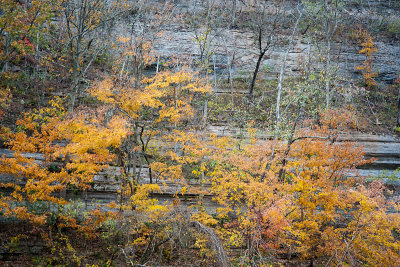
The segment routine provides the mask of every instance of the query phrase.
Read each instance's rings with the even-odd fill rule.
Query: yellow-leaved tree
[[[156,181],[184,183],[185,179],[182,174],[182,164],[188,162],[188,157],[176,151],[180,151],[192,141],[196,142],[193,132],[189,133],[195,125],[191,127],[187,125],[194,116],[195,111],[192,105],[193,97],[208,92],[208,87],[202,83],[190,72],[184,70],[177,72],[168,71],[162,72],[151,78],[146,78],[141,81],[141,86],[137,87],[135,79],[105,79],[92,87],[91,94],[106,105],[109,109],[110,114],[119,114],[127,120],[129,134],[117,151],[118,163],[121,167],[124,184],[121,194],[121,204],[131,197],[135,201],[126,203],[135,209],[136,197],[132,197],[137,193],[142,194],[141,188],[152,191],[160,190]],[[148,181],[141,176],[142,170],[149,167]]]
[[[0,200],[1,211],[7,217],[15,216],[19,219],[28,220],[33,223],[41,225],[45,224],[52,215],[54,211],[66,204],[65,192],[70,189],[76,189],[85,190],[89,188],[95,174],[108,166],[115,156],[110,152],[110,148],[119,146],[122,140],[127,134],[125,121],[118,116],[105,123],[104,118],[104,112],[90,113],[82,111],[74,115],[66,115],[60,99],[50,101],[50,107],[43,108],[24,114],[22,118],[17,121],[17,129],[13,132],[9,130],[3,134],[7,146],[13,152],[10,157],[3,156],[0,160],[0,170],[2,174],[11,175],[7,182],[2,182],[0,187],[9,189],[7,193],[2,193]],[[45,208],[36,208],[41,205]]]
[[[378,50],[375,46],[373,39],[370,33],[365,30],[359,30],[355,32],[355,36],[361,44],[362,48],[359,52],[360,54],[364,54],[365,55],[365,59],[362,64],[363,65],[357,66],[354,68],[361,71],[365,81],[365,83],[367,87],[371,87],[375,85],[376,83],[374,79],[377,75],[378,73],[375,71],[373,71],[373,55],[378,52]]]
[[[144,78],[139,82],[134,78],[119,76],[110,77],[98,82],[92,86],[90,93],[103,104],[110,116],[122,116],[126,121],[128,134],[123,140],[121,144],[114,152],[117,158],[115,164],[120,168],[120,172],[114,177],[120,181],[120,200],[119,205],[122,210],[136,215],[125,218],[128,222],[134,246],[142,250],[143,254],[140,258],[128,257],[132,261],[138,261],[141,265],[148,260],[152,252],[157,250],[172,238],[171,229],[182,222],[184,216],[176,212],[174,208],[174,203],[160,203],[154,195],[161,192],[173,196],[185,194],[186,190],[190,190],[187,181],[187,169],[199,164],[208,150],[201,140],[201,134],[197,133],[195,101],[201,101],[202,96],[209,91],[207,84],[200,80],[188,69],[183,68],[179,71],[163,71],[150,78]],[[127,250],[133,249],[129,243],[125,245]]]

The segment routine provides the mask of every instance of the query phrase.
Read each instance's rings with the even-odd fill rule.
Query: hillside
[[[0,266],[295,266],[396,266],[400,264],[399,162],[400,156],[400,1],[320,0],[302,1],[286,0],[172,0],[113,1],[101,0],[0,1]]]

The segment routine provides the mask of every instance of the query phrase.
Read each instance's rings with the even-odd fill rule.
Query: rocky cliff
[[[258,1],[216,0],[201,1],[197,0],[189,1],[174,1],[174,6],[171,15],[181,18],[162,26],[162,32],[154,43],[157,55],[161,60],[167,61],[177,55],[186,58],[189,64],[197,64],[201,60],[206,61],[210,70],[215,72],[218,77],[227,78],[230,70],[233,77],[247,78],[254,70],[259,53],[257,32],[256,28],[264,25],[253,25],[258,21],[254,20],[260,7]],[[362,74],[354,68],[365,60],[365,56],[359,53],[362,45],[352,37],[354,30],[361,27],[369,31],[374,40],[378,52],[373,57],[373,68],[378,74],[376,80],[384,84],[391,84],[396,80],[400,68],[400,3],[396,1],[340,1],[340,7],[337,12],[337,26],[333,34],[330,52],[332,61],[330,70],[347,86],[349,81],[360,79]],[[313,66],[321,65],[326,57],[328,52],[324,30],[325,25],[321,25],[325,15],[315,7],[302,6],[303,17],[295,34],[292,49],[289,50],[286,66],[286,72],[291,76],[299,76],[310,58],[313,62]],[[297,1],[286,1],[281,16],[277,30],[273,34],[274,42],[267,51],[262,60],[260,78],[267,79],[275,79],[283,62],[284,55],[289,45],[290,35],[294,25],[294,18],[299,15]],[[263,15],[270,16],[277,16],[274,12],[276,5],[270,4]],[[129,26],[125,25],[120,28],[121,34],[127,34]],[[269,33],[265,32],[262,38],[269,39]],[[336,20],[330,18],[328,23],[333,24]]]

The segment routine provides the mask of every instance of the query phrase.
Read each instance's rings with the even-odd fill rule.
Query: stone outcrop
[[[373,163],[363,166],[355,173],[350,171],[349,176],[354,176],[354,175],[366,177],[369,179],[383,179],[391,188],[394,192],[393,197],[400,199],[400,171],[396,171],[400,166],[400,139],[394,136],[374,135],[358,133],[352,133],[339,136],[337,142],[351,141],[363,146],[367,158],[376,158]],[[88,207],[98,204],[103,204],[118,200],[119,183],[116,174],[118,171],[118,167],[110,167],[107,171],[98,174],[94,176],[93,185],[91,189],[85,192],[74,190],[68,190],[66,196],[69,200],[81,200]],[[189,206],[195,204],[199,201],[199,194],[194,192],[202,192],[201,199],[206,207],[212,210],[216,208],[217,204],[212,201],[212,196],[209,192],[209,185],[200,183],[199,181],[193,181],[188,183],[193,191],[179,196],[182,204]],[[152,194],[162,202],[167,201],[172,201],[177,191],[180,191],[181,186],[170,182],[164,182],[154,179],[154,181],[160,185],[162,192]],[[225,130],[220,126],[210,127],[210,131],[220,136],[224,136],[229,135],[238,136],[239,132],[234,129],[229,131]],[[140,183],[149,183],[150,181],[148,168],[143,168],[140,177]],[[26,153],[25,156],[33,158],[39,163],[43,160],[43,155],[35,153]],[[12,157],[14,152],[5,149],[0,149],[0,156]],[[0,182],[10,182],[14,177],[2,174],[0,177]]]
[[[373,56],[374,64],[374,71],[378,72],[377,81],[386,84],[392,84],[400,70],[400,41],[394,28],[400,14],[399,4],[394,1],[367,1],[363,3],[359,1],[348,1],[343,12],[343,18],[340,22],[338,33],[333,37],[331,54],[332,62],[332,72],[337,71],[340,80],[345,81],[362,78],[361,73],[354,68],[361,65],[366,56],[358,53],[362,46],[350,38],[351,32],[358,23],[366,25],[370,30],[378,52]],[[249,21],[242,21],[237,25],[228,27],[220,27],[213,25],[207,37],[205,49],[210,56],[208,62],[210,69],[215,71],[218,77],[227,77],[229,72],[228,64],[231,63],[233,77],[248,78],[254,70],[257,59],[257,36],[248,28]],[[207,30],[187,23],[181,22],[174,24],[168,24],[163,27],[163,34],[157,38],[154,44],[156,52],[160,58],[167,60],[176,56],[183,57],[189,65],[196,65],[200,56],[200,46],[196,38]],[[323,32],[307,33],[303,31],[296,34],[293,47],[289,52],[286,65],[288,76],[300,75],[311,53],[314,58],[314,65],[318,65],[319,58],[318,53],[322,57],[326,56],[324,51],[326,46]],[[267,79],[275,79],[280,70],[290,37],[288,33],[292,30],[278,31],[276,39],[281,40],[270,48],[262,60],[260,78]],[[231,1],[222,0],[208,1],[175,1],[174,14],[182,15],[188,22],[191,16],[204,17],[208,5],[215,9],[221,8],[226,10],[225,16],[230,16]],[[251,1],[237,1],[237,12],[252,16],[252,11],[247,8]],[[295,3],[286,10],[288,16],[294,12]],[[120,31],[121,35],[128,34],[122,25]]]

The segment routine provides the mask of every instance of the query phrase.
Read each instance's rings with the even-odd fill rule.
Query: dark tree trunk
[[[260,65],[263,58],[266,52],[267,51],[264,51],[260,53],[257,61],[256,67],[254,71],[252,80],[249,92],[249,97],[252,97],[253,95],[253,93],[258,72],[259,72]]]
[[[400,88],[399,90],[398,105],[398,109],[397,122],[396,127],[400,127]]]
[[[398,96],[397,100],[398,104],[398,109],[397,120],[396,127],[400,127],[400,83],[399,81],[398,88]]]

